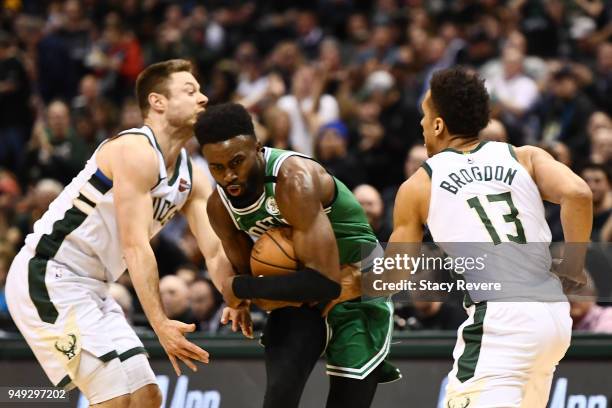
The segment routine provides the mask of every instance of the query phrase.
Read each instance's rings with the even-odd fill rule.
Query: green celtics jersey
[[[222,188],[216,186],[219,194],[235,225],[238,229],[246,232],[253,237],[257,238],[271,228],[290,225],[283,217],[275,201],[276,178],[283,163],[288,157],[298,156],[310,159],[310,157],[291,151],[269,148],[264,148],[265,168],[265,180],[264,193],[251,205],[244,208],[234,208]],[[355,263],[362,259],[362,244],[373,247],[377,244],[376,238],[368,222],[364,211],[351,192],[342,182],[333,177],[335,184],[335,194],[331,204],[324,209],[331,223],[337,242],[341,264]]]

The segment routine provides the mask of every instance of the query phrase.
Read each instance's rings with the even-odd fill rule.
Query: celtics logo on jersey
[[[278,207],[274,197],[272,196],[271,196],[266,199],[265,204],[265,208],[268,213],[272,215],[277,216],[281,213]]]

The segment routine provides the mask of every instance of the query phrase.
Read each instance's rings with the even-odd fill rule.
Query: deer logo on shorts
[[[75,357],[76,353],[75,352],[77,340],[76,335],[71,333],[67,335],[64,339],[61,339],[55,342],[55,348],[62,353],[67,356],[68,360],[70,360]]]
[[[467,397],[459,397],[448,401],[447,406],[447,408],[464,408],[468,407],[470,403],[470,399]]]

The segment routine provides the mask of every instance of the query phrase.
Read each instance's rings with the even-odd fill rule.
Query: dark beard
[[[226,195],[233,207],[239,209],[248,207],[257,201],[261,195],[263,191],[264,180],[265,172],[263,168],[261,168],[261,164],[258,160],[258,164],[254,165],[244,186],[244,193],[237,197],[231,195],[224,189]]]

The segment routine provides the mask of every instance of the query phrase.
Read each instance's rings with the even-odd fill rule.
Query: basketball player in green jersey
[[[210,197],[207,209],[213,228],[221,240],[227,255],[238,274],[219,283],[228,306],[237,307],[249,299],[304,302],[303,307],[283,307],[273,310],[269,315],[263,338],[267,375],[267,385],[263,407],[268,408],[297,408],[306,381],[318,358],[325,352],[327,357],[327,373],[330,377],[330,390],[327,402],[327,408],[369,408],[379,383],[400,379],[399,371],[386,362],[393,325],[391,303],[385,298],[361,300],[359,279],[354,280],[349,268],[341,267],[361,262],[363,246],[371,252],[378,244],[360,205],[344,184],[333,177],[316,161],[295,152],[262,147],[256,138],[250,115],[240,104],[224,104],[210,108],[196,120],[195,132],[218,188]],[[284,276],[251,277],[249,262],[253,240],[269,229],[277,226],[292,226],[295,252],[304,269]]]
[[[513,292],[504,289],[498,293],[469,292],[468,319],[461,325],[453,354],[455,361],[448,378],[444,407],[489,407],[542,408],[546,406],[554,370],[569,346],[572,323],[560,280],[551,271],[549,248],[551,233],[544,216],[543,200],[560,204],[563,230],[567,243],[588,243],[593,219],[591,192],[583,180],[543,150],[532,146],[515,147],[505,143],[479,141],[478,135],[489,120],[488,95],[482,81],[475,75],[454,68],[435,72],[422,105],[424,115],[421,122],[429,158],[418,171],[399,188],[395,204],[394,229],[389,243],[417,243],[422,241],[423,227],[426,223],[433,238],[443,249],[460,247],[454,243],[491,243],[478,246],[486,249],[487,264],[499,255],[492,248],[504,248],[503,261],[490,270],[486,268],[464,277],[468,282],[499,282],[503,289],[519,281]],[[566,245],[561,280],[581,281],[585,245]],[[540,250],[537,257],[522,256]]]

